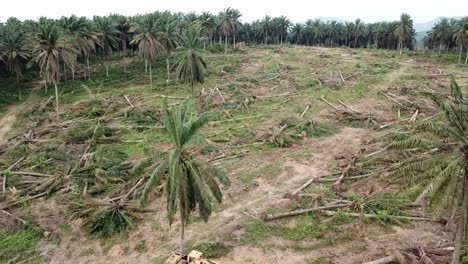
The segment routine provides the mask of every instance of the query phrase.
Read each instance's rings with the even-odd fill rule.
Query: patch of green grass
[[[202,252],[204,257],[211,258],[220,258],[227,255],[230,251],[228,247],[225,245],[219,242],[215,242],[213,243],[204,243],[194,246],[193,249]]]
[[[42,232],[39,228],[31,226],[26,226],[19,230],[13,231],[8,231],[0,227],[0,262],[5,263],[12,260],[18,261],[27,259],[33,256],[36,252],[37,245],[42,237]]]
[[[295,227],[288,227],[278,224],[268,224],[264,222],[255,220],[249,221],[245,224],[246,232],[240,240],[245,243],[260,244],[265,238],[272,237],[279,237],[293,241],[301,241],[307,238],[321,238],[326,230],[318,224],[318,218],[312,214],[297,217]]]

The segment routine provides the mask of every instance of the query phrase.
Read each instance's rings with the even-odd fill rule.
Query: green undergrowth
[[[18,263],[22,261],[26,261],[28,263],[41,263],[41,257],[36,255],[36,251],[38,244],[42,237],[42,232],[39,228],[32,226],[27,225],[20,229],[12,231],[8,231],[0,227],[0,262],[5,263]]]

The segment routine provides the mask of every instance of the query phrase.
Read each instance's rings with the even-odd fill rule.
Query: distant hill
[[[414,25],[413,25],[416,32],[425,32],[430,31],[435,24],[440,21],[443,17],[439,17],[423,23],[414,23]],[[452,17],[455,19],[459,19],[462,17]]]

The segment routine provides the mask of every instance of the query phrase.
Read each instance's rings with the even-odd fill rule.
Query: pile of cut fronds
[[[454,210],[461,211],[458,225],[457,244],[456,250],[460,250],[461,243],[466,237],[468,229],[468,101],[459,86],[452,77],[450,94],[428,94],[441,110],[445,117],[443,121],[427,121],[417,124],[411,136],[407,136],[398,141],[392,143],[387,146],[387,150],[407,151],[416,151],[415,155],[399,164],[394,174],[402,176],[417,176],[422,190],[416,200],[417,204],[426,198],[430,198],[431,205],[441,212],[451,215]],[[455,252],[454,257],[458,258],[459,252]]]
[[[118,201],[90,200],[83,202],[75,202],[71,204],[70,208],[72,212],[71,218],[74,219],[79,218],[83,219],[82,226],[88,231],[91,236],[98,238],[107,238],[120,233],[125,233],[134,225],[135,221],[142,219],[142,214],[146,211],[141,209],[137,203],[119,200]]]
[[[64,138],[67,143],[83,143],[87,141],[92,141],[92,143],[103,143],[112,142],[116,140],[116,132],[114,129],[97,124],[91,121],[87,121],[83,122],[80,122],[74,126],[68,129],[64,135]]]

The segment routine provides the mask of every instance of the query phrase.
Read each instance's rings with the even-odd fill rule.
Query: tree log
[[[363,263],[365,264],[384,264],[393,263],[398,261],[398,259],[396,255],[391,255],[380,259],[368,262]]]
[[[299,210],[284,213],[274,214],[264,214],[262,218],[265,221],[269,221],[282,218],[300,215],[318,211],[331,209],[342,208],[346,207],[350,205],[349,203],[338,203],[340,204],[326,205],[328,206],[317,207]]]
[[[386,215],[385,217],[392,219],[399,220],[417,221],[430,222],[435,222],[439,223],[444,224],[448,221],[444,218],[432,218],[422,217],[404,216]],[[373,219],[380,219],[383,217],[382,216],[374,214],[365,214],[357,213],[345,212],[341,212],[344,214],[354,217],[363,217]],[[322,211],[318,211],[323,215],[330,216],[334,216],[338,213],[334,211],[320,210]]]

